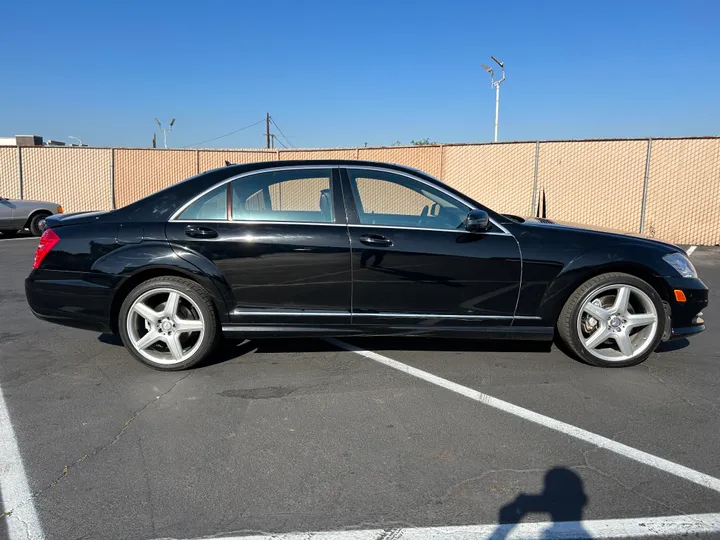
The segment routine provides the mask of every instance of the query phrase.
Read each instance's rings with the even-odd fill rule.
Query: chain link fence
[[[352,159],[402,164],[427,172],[497,211],[523,216],[536,215],[556,220],[603,227],[619,231],[639,233],[676,243],[713,245],[720,244],[720,222],[715,217],[720,200],[720,137],[703,138],[520,142],[336,149],[311,149],[183,150],[67,147],[0,147],[0,195],[4,197],[47,200],[61,204],[69,211],[104,210],[121,207],[183,179],[231,163],[271,161],[327,159]]]

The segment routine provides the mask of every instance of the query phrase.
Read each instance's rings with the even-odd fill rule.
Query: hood
[[[50,228],[55,228],[68,225],[73,225],[85,223],[93,221],[104,215],[108,214],[108,212],[102,211],[90,211],[88,212],[81,212],[65,214],[59,214],[50,216],[46,219],[47,227]]]
[[[661,241],[644,234],[629,232],[621,230],[591,225],[557,221],[545,218],[533,217],[528,217],[520,219],[526,224],[533,226],[549,227],[556,228],[575,229],[593,232],[598,232],[620,236],[638,238],[650,242],[672,248],[673,250],[684,251],[676,245],[666,242]],[[514,215],[512,217],[517,219]]]

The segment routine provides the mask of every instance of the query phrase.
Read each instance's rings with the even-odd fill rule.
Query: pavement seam
[[[42,496],[45,492],[54,487],[70,473],[76,466],[85,461],[96,456],[116,444],[128,428],[137,418],[144,411],[174,390],[177,385],[195,372],[191,371],[173,383],[169,389],[147,403],[142,407],[132,413],[130,417],[124,424],[122,428],[110,442],[100,447],[91,453],[85,455],[69,465],[64,466],[62,474],[45,487],[31,494],[29,498],[23,501],[14,508],[5,513],[10,517],[14,517],[13,512],[20,507],[32,500]]]

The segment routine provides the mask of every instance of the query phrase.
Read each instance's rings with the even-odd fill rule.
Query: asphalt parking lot
[[[715,329],[720,316],[720,248],[698,248],[691,257],[712,294],[705,315],[709,330],[689,341],[672,342],[640,366],[611,370],[589,367],[545,345],[400,339],[226,342],[213,363],[189,372],[160,373],[139,364],[111,336],[56,326],[37,320],[26,305],[22,283],[31,268],[36,239],[0,239],[0,405],[0,409],[1,538],[175,538],[282,534],[294,531],[332,531],[326,538],[366,538],[347,531],[371,531],[376,538],[462,538],[482,537],[478,531],[495,531],[494,539],[525,530],[512,522],[580,522],[573,537],[592,537],[591,523],[642,522],[649,533],[679,536],[677,529],[662,529],[665,517],[720,513],[720,337]],[[720,527],[704,536],[719,537]],[[621,443],[603,447],[606,438]]]

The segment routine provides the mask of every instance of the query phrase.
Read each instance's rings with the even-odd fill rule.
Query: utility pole
[[[482,66],[491,76],[491,86],[495,88],[496,92],[495,114],[494,135],[494,142],[498,142],[498,133],[499,111],[500,89],[500,85],[505,79],[504,63],[500,61],[493,56],[491,56],[492,60],[496,62],[501,67],[502,73],[501,79],[497,81],[494,80],[494,70],[488,66],[483,64]]]
[[[271,143],[270,124],[270,117],[269,113],[266,113],[266,146],[268,149],[271,148]]]

